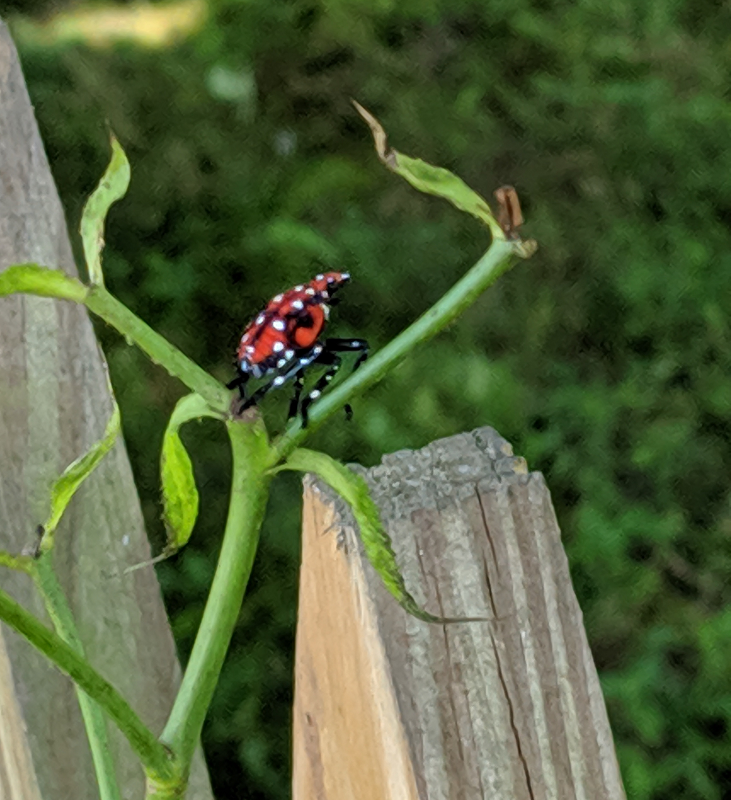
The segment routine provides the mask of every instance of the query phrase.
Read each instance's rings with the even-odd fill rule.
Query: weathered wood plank
[[[41,798],[23,719],[23,715],[15,693],[10,663],[2,632],[0,632],[0,797],[9,800],[41,800]]]
[[[397,699],[388,680],[388,668],[381,643],[377,616],[362,572],[351,570],[349,562],[336,550],[334,536],[320,535],[335,521],[333,507],[319,500],[317,485],[311,484],[308,489],[304,518],[304,549],[318,548],[318,556],[303,555],[307,567],[301,571],[300,600],[302,611],[297,629],[296,696],[294,719],[294,799],[401,798],[411,800],[418,797],[406,739],[398,720]],[[372,768],[388,761],[389,770]]]
[[[477,800],[624,800],[624,796],[604,704],[548,492],[540,473],[527,474],[525,464],[492,429],[487,428],[435,442],[420,451],[387,455],[380,466],[364,471],[389,531],[408,586],[427,610],[446,616],[485,615],[493,621],[443,626],[425,624],[408,616],[385,591],[364,558],[348,509],[319,482],[306,480],[294,719],[294,799],[346,800],[364,797]],[[338,531],[347,547],[337,549]]]
[[[0,547],[17,553],[32,540],[34,528],[47,517],[50,484],[63,468],[101,436],[112,409],[105,381],[105,365],[85,309],[74,304],[33,297],[13,297],[0,300]],[[129,698],[153,730],[162,730],[181,673],[155,573],[151,568],[124,575],[125,566],[150,558],[140,507],[124,445],[119,443],[74,499],[57,534],[56,562],[62,583],[72,604],[90,660]],[[32,261],[76,274],[62,209],[47,162],[14,47],[6,29],[0,21],[0,270],[14,263]],[[93,800],[98,797],[88,747],[72,685],[15,634],[5,632],[15,690],[21,709],[43,798]],[[137,799],[145,793],[142,769],[123,738],[112,729],[112,744],[124,798]],[[27,607],[43,617],[42,606],[25,576],[2,570],[0,583]],[[189,797],[206,800],[212,796],[201,757],[194,768]],[[2,685],[0,697],[7,697],[8,685]]]

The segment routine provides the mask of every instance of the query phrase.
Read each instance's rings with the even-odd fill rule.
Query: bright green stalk
[[[129,343],[135,344],[150,357],[152,361],[164,367],[167,371],[205,399],[213,409],[228,413],[232,395],[224,386],[155,331],[100,285],[90,288],[85,301],[86,307],[119,331]]]
[[[220,556],[201,623],[182,682],[170,716],[161,738],[174,751],[184,767],[188,766],[198,742],[203,724],[235,626],[252,567],[267,501],[271,477],[266,474],[270,451],[262,422],[234,421],[227,424],[232,446],[233,464],[232,487],[227,521]]]
[[[176,773],[174,761],[168,751],[144,725],[131,707],[115,688],[98,673],[73,648],[21,606],[6,593],[0,590],[0,619],[25,638],[63,672],[71,677],[86,694],[100,705],[116,724],[128,740],[132,748],[139,758],[148,774],[173,777]]]
[[[271,466],[275,465],[298,447],[311,431],[315,430],[330,416],[340,411],[344,405],[379,381],[416,346],[427,341],[453,321],[522,256],[520,249],[523,243],[495,240],[483,257],[435,304],[416,321],[369,360],[353,375],[322,398],[310,411],[308,429],[303,429],[299,420],[292,422],[283,435],[274,443]]]
[[[44,268],[36,264],[19,264],[9,267],[0,274],[0,297],[22,292],[43,296],[61,298],[84,304],[90,310],[120,332],[130,344],[135,344],[155,362],[159,364],[207,401],[213,410],[225,414],[229,413],[231,396],[224,386],[150,327],[99,284],[88,286],[58,270]]]
[[[0,565],[8,568],[32,574],[34,566],[34,559],[28,555],[23,555],[15,556],[5,551],[0,551]]]
[[[100,794],[100,800],[121,800],[114,763],[108,740],[105,717],[100,706],[76,684],[76,692],[89,742]],[[48,613],[59,636],[81,656],[85,654],[71,610],[51,565],[51,553],[38,558],[31,573],[42,596]]]

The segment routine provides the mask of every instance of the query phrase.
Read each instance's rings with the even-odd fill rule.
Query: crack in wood
[[[496,573],[499,579],[500,570],[496,551],[490,527],[487,521],[487,516],[478,487],[475,484],[475,491],[480,511],[485,533],[492,555]],[[487,561],[483,555],[483,565],[485,581],[493,612],[493,616],[497,619],[498,615],[497,607],[493,591],[492,582],[489,572],[489,567]]]
[[[502,686],[508,707],[509,719],[516,745],[518,756],[523,768],[530,800],[535,800],[528,764],[523,752],[520,736],[515,721],[515,713],[512,699],[508,690],[507,684],[503,670],[498,646],[494,635],[492,629],[490,629],[490,636],[495,654],[497,670],[498,676]]]

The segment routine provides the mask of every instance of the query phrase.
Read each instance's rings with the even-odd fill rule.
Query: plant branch
[[[76,692],[89,743],[99,788],[100,800],[121,800],[121,795],[117,781],[115,767],[108,741],[105,717],[99,705],[76,684]],[[84,657],[84,650],[71,610],[53,569],[51,561],[52,555],[48,553],[37,560],[31,574],[43,599],[50,618],[58,635],[80,655]]]
[[[521,257],[525,256],[524,243],[517,241],[495,240],[486,253],[446,294],[417,320],[365,363],[360,369],[322,398],[310,411],[308,429],[303,429],[300,420],[294,420],[279,439],[274,442],[270,467],[274,466],[300,446],[310,432],[315,430],[347,403],[382,379],[389,370],[409,353],[414,347],[427,341],[453,321]]]
[[[259,532],[265,510],[271,477],[267,475],[269,448],[264,427],[259,418],[252,423],[248,414],[245,419],[228,422],[227,427],[231,441],[233,458],[232,487],[227,521],[220,556],[200,626],[180,688],[161,740],[169,745],[181,762],[183,768],[187,769],[198,742],[203,724],[237,620],[258,544]]]
[[[115,328],[130,342],[135,344],[150,357],[152,361],[164,367],[167,371],[205,399],[212,408],[227,414],[229,410],[231,395],[225,387],[148,325],[105,289],[101,286],[94,286],[89,289],[85,302],[86,307]]]
[[[175,774],[175,764],[168,751],[145,726],[127,702],[111,684],[107,681],[80,655],[73,648],[21,606],[4,591],[0,590],[0,619],[30,642],[63,672],[71,677],[86,694],[100,705],[113,720],[127,739],[148,773],[172,778]]]
[[[34,560],[30,555],[13,555],[5,551],[0,551],[0,565],[15,570],[25,572],[29,574],[33,574]]]

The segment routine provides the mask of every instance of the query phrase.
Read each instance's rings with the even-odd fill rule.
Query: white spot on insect
[[[278,341],[273,344],[272,348],[273,352],[274,352],[278,353],[283,351],[285,347],[285,346],[282,342]]]
[[[280,386],[285,382],[285,378],[282,376],[277,376],[273,381],[273,385],[276,386]]]
[[[305,293],[308,295],[312,296],[316,294],[315,290],[311,287],[309,287],[306,291]]]
[[[304,308],[304,303],[300,300],[296,300],[292,303],[292,307],[295,309],[300,310]]]
[[[317,275],[316,276],[316,280],[321,280],[325,277],[324,276],[323,274],[319,274]]]
[[[326,320],[329,320],[330,312],[330,308],[328,305],[324,304],[322,306],[324,314]]]
[[[287,363],[287,359],[286,358],[282,358],[277,361],[277,368],[281,368],[282,367]]]
[[[348,281],[346,280],[350,280],[350,273],[345,272],[347,273],[341,273],[341,280]]]
[[[260,314],[255,320],[256,324],[261,325],[265,320],[265,316],[264,314]]]
[[[317,344],[313,349],[313,351],[315,354],[319,354],[322,350],[323,349],[322,345]]]
[[[328,284],[335,282],[335,278],[332,276],[328,276],[327,281]]]
[[[321,391],[314,389],[310,394],[310,398],[314,400],[315,399],[316,399],[321,395]]]
[[[125,534],[122,539],[122,543],[125,547],[129,545],[130,539],[130,538],[129,534]]]
[[[273,298],[272,302],[276,303],[280,302],[283,298],[283,294],[278,294]]]
[[[299,359],[299,363],[302,364],[307,364],[311,363],[311,359],[308,357],[304,357]]]
[[[283,320],[279,319],[277,319],[272,322],[272,327],[276,330],[281,331],[285,330],[286,326],[286,324]]]
[[[250,337],[250,335],[251,334],[247,333],[242,336],[242,343],[244,343],[248,341]]]
[[[245,351],[248,353],[254,353],[255,349],[256,348],[252,345],[248,345],[245,347]]]
[[[328,382],[330,382],[332,380],[333,376],[332,374],[328,374],[325,376],[325,380]]]
[[[305,288],[304,285],[298,285],[294,287],[295,292],[296,291],[301,291]]]
[[[284,355],[287,360],[291,359],[294,355],[294,351],[291,349],[287,349],[289,350],[286,350]]]

